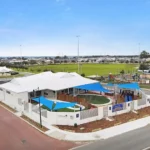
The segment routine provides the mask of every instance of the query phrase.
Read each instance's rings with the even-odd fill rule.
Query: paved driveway
[[[61,141],[51,138],[41,133],[32,127],[22,120],[17,117],[11,113],[7,111],[7,110],[0,106],[0,150],[67,150],[77,145],[73,144],[75,143]]]

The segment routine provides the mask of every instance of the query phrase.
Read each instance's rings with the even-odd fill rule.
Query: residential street
[[[105,140],[98,141],[93,143],[76,149],[77,150],[141,150],[146,148],[150,146],[150,124],[149,126],[136,130],[118,136]]]

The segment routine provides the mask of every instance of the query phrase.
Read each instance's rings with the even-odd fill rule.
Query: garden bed
[[[28,117],[24,115],[22,115],[21,118],[25,119],[27,121],[38,128],[40,130],[44,132],[48,131],[49,129],[43,126],[42,127],[41,129],[41,125],[38,123],[34,121]]]
[[[141,109],[136,112],[138,112],[137,114],[132,112],[126,113],[119,115],[113,117],[114,121],[109,121],[105,119],[103,119],[95,121],[81,125],[76,126],[78,127],[70,126],[59,125],[56,127],[58,127],[63,130],[68,130],[79,133],[83,133],[92,132],[98,129],[104,129],[115,126],[119,124],[127,123],[127,122],[142,118],[148,116],[150,116],[150,107],[146,107],[146,108]]]
[[[4,103],[0,101],[0,105],[1,105],[10,110],[11,112],[16,113],[17,111]]]

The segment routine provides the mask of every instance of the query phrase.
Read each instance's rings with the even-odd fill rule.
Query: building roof
[[[50,90],[57,91],[82,85],[86,84],[97,83],[98,81],[93,80],[85,78],[76,73],[73,72],[73,73],[60,72],[56,73],[48,72],[44,72],[42,73],[25,77],[17,78],[14,79],[7,83],[3,84],[0,85],[1,88],[4,88],[8,90],[16,92],[16,93],[25,92],[25,91],[30,92],[38,88],[38,86],[40,90],[48,89]]]
[[[3,73],[12,72],[12,69],[10,69],[5,66],[1,67],[0,68],[0,73]]]

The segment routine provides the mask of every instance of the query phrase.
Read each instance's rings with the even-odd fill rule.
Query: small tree
[[[37,72],[41,72],[41,69],[39,68],[38,67]]]
[[[123,70],[119,72],[121,73],[119,74],[124,74],[126,72]]]
[[[143,50],[140,55],[140,58],[148,58],[150,55],[149,53],[144,50]]]
[[[49,69],[44,69],[43,72],[47,72],[48,70]]]
[[[83,77],[85,77],[85,74],[83,73],[80,75]]]
[[[148,70],[149,68],[147,67],[149,66],[143,63],[141,64],[140,65],[139,69],[142,70]]]

